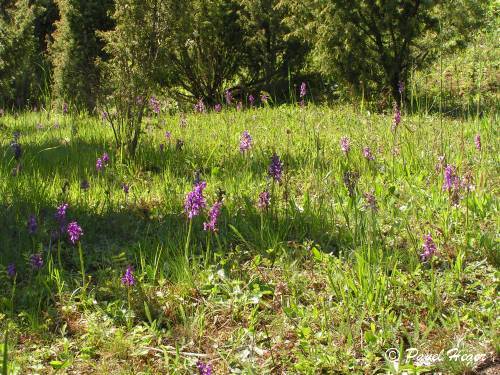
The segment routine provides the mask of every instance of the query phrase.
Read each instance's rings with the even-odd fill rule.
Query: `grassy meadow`
[[[400,125],[394,128],[393,114],[375,114],[350,106],[287,106],[244,109],[224,108],[218,113],[149,116],[134,161],[127,161],[115,146],[111,127],[105,119],[72,113],[29,112],[0,116],[0,317],[2,363],[5,374],[240,374],[423,373],[480,373],[498,362],[499,343],[498,274],[498,119],[496,114],[464,119],[428,114],[403,114]],[[197,182],[206,181],[206,207],[190,220],[184,209],[186,196]],[[214,203],[223,202],[215,231],[203,230]],[[274,152],[284,167],[279,183],[268,174]],[[67,233],[67,224],[76,221],[84,233],[73,244]],[[250,150],[240,152],[240,140],[245,129],[252,138]],[[55,214],[62,203],[68,204],[64,221]],[[96,170],[96,160],[108,153],[109,160]],[[446,173],[453,173],[454,185],[446,188]],[[262,202],[262,192],[269,192],[270,202]]]

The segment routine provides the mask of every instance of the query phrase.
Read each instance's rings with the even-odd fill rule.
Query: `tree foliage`
[[[95,62],[98,57],[103,58],[103,42],[97,37],[96,30],[108,30],[113,26],[107,12],[113,7],[113,0],[56,0],[59,11],[60,18],[55,24],[54,41],[50,48],[51,59],[53,64],[54,92],[57,97],[92,111],[96,104],[97,93],[100,82],[99,72]]]
[[[52,36],[55,30],[56,22],[59,18],[59,11],[55,0],[39,0],[35,3],[41,8],[37,15],[35,22],[35,28],[34,32],[38,43],[37,51],[44,60],[49,60],[47,52],[50,44],[53,41]]]
[[[24,104],[32,97],[36,96],[38,90],[36,76],[36,41],[34,31],[34,24],[39,8],[32,4],[27,0],[8,1],[4,0],[1,2],[0,15],[0,104],[9,105],[15,105],[19,107]]]
[[[163,67],[162,60],[161,47],[166,45],[166,38],[168,34],[168,24],[165,19],[167,3],[161,0],[116,0],[114,12],[112,18],[116,26],[112,30],[100,33],[106,44],[104,50],[110,57],[108,61],[102,61],[100,65],[103,70],[103,89],[101,102],[106,109],[106,115],[113,128],[117,147],[122,148],[130,155],[134,155],[140,138],[142,120],[150,95],[155,90],[159,75]]]
[[[284,8],[278,6],[278,0],[240,0],[241,12],[240,20],[244,34],[244,49],[245,59],[244,74],[241,81],[247,86],[254,88],[263,88],[269,90],[274,86],[279,86],[283,80],[287,80],[289,73],[296,74],[302,70],[308,49],[308,43],[301,38],[295,37],[284,38],[292,31],[282,22],[287,13]]]
[[[282,0],[280,4],[288,10],[286,21],[293,29],[291,35],[304,37],[315,45],[314,56],[317,66],[323,73],[332,74],[352,85],[358,92],[370,89],[375,92],[388,91],[395,100],[399,100],[398,83],[406,82],[410,69],[422,67],[432,61],[440,51],[465,45],[470,40],[471,31],[483,24],[486,3],[469,0],[332,0],[328,1],[318,0]]]
[[[170,0],[166,9],[169,27],[168,45],[164,46],[165,57],[169,66],[170,86],[177,88],[177,92],[184,98],[202,99],[210,105],[222,100],[224,89],[234,86],[242,86],[248,89],[258,89],[271,87],[282,80],[287,80],[288,71],[300,71],[304,60],[306,49],[305,44],[297,38],[283,39],[289,30],[282,22],[284,12],[276,7],[277,0],[235,0],[231,1],[217,0],[190,0],[181,2]]]
[[[234,80],[241,67],[244,55],[243,44],[243,31],[241,27],[239,13],[240,7],[235,1],[217,0],[188,0],[180,2],[173,0],[169,0],[165,9],[168,26],[169,39],[163,47],[163,54],[168,63],[170,68],[168,73],[170,86],[177,87],[177,91],[182,97],[189,98],[201,99],[210,104],[215,104],[221,97],[225,86]]]
[[[481,27],[497,15],[495,1],[459,0],[166,0],[161,1],[105,0],[0,0],[0,99],[4,104],[20,106],[49,92],[45,87],[51,76],[53,96],[82,108],[94,110],[101,91],[116,98],[161,91],[186,101],[202,100],[210,105],[223,101],[224,90],[239,87],[243,92],[265,90],[277,97],[285,98],[291,83],[299,83],[304,76],[319,77],[318,81],[344,83],[356,92],[374,98],[382,94],[399,101],[398,83],[406,82],[411,71],[420,70],[453,51],[467,45]]]

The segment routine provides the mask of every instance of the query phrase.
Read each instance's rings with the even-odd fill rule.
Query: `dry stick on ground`
[[[145,350],[146,349],[162,353],[175,354],[179,354],[186,357],[206,358],[209,356],[206,354],[195,353],[187,352],[178,352],[174,347],[170,346],[161,346],[162,349],[151,347],[145,347]]]

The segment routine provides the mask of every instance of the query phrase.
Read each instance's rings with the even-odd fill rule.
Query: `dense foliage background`
[[[202,100],[211,106],[223,102],[225,90],[232,89],[237,99],[246,102],[250,93],[257,97],[265,91],[276,101],[288,101],[298,96],[298,85],[304,80],[312,87],[315,100],[331,100],[360,98],[387,107],[400,100],[398,86],[400,82],[408,84],[411,78],[438,63],[443,74],[442,60],[471,43],[483,49],[481,34],[496,35],[498,6],[492,1],[465,0],[455,1],[384,0],[379,1],[257,0],[188,0],[180,2],[172,0],[107,0],[103,1],[71,0],[2,0],[0,6],[0,107],[23,108],[39,105],[46,107],[64,102],[92,112],[101,105],[120,83],[108,77],[131,73],[126,69],[133,69],[135,74],[129,85],[144,84],[157,95],[174,99],[182,105]],[[470,62],[476,71],[481,68],[476,62]],[[491,36],[489,45],[494,47],[496,38]],[[496,92],[496,87],[485,86],[491,92]],[[133,92],[141,91],[140,87],[134,87]]]

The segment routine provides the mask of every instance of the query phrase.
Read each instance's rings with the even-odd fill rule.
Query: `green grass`
[[[0,268],[15,262],[18,272],[14,281],[0,271],[0,328],[9,326],[8,365],[12,373],[195,374],[197,361],[210,362],[215,374],[236,373],[257,374],[286,372],[292,374],[398,372],[384,354],[392,347],[404,354],[398,369],[416,373],[429,370],[460,374],[475,369],[479,362],[445,358],[426,367],[424,361],[409,358],[408,348],[417,348],[422,356],[457,348],[461,354],[483,354],[483,364],[498,358],[498,137],[496,116],[466,121],[420,115],[405,118],[395,134],[391,132],[391,116],[358,113],[348,106],[331,108],[314,106],[303,109],[286,106],[238,112],[226,110],[219,114],[188,116],[188,127],[182,128],[178,116],[150,118],[135,162],[125,162],[113,145],[112,130],[99,119],[76,115],[65,117],[41,112],[0,117]],[[196,170],[207,183],[205,194],[210,207],[221,189],[225,193],[218,234],[208,234],[203,229],[206,212],[193,220],[187,262],[184,254],[189,225],[183,210],[184,195],[191,189]],[[57,227],[53,214],[61,202],[69,202],[68,219],[77,220],[85,232],[80,242],[86,275],[83,282],[78,247],[50,236]],[[443,171],[435,166],[440,154],[463,175],[470,170],[476,188],[468,193],[461,189],[459,206],[451,206],[449,194],[443,191]],[[284,160],[285,172],[282,184],[269,182],[266,169],[274,151]],[[420,261],[424,233],[432,235],[438,250],[430,262]],[[16,164],[10,144],[14,130],[19,132],[23,152],[16,177],[11,174]],[[251,153],[239,153],[239,137],[247,129],[255,141]],[[273,194],[268,212],[257,209],[258,194],[268,187]],[[351,196],[342,180],[346,171],[358,172],[360,177]],[[130,263],[138,283],[129,289],[121,285],[121,276]],[[106,151],[112,158],[105,171],[97,174],[94,162]],[[45,266],[37,272],[30,268],[29,256],[42,252]],[[39,220],[36,235],[29,235],[25,224],[32,213]],[[375,194],[378,211],[367,209],[363,193]],[[351,139],[351,151],[344,156],[338,142],[343,135]],[[361,150],[370,146],[376,160],[366,161]],[[475,150],[474,135],[481,133],[482,152]],[[120,187],[123,181],[131,186],[127,197]],[[86,192],[79,187],[83,179],[91,185]],[[182,150],[176,149],[176,138],[185,141]],[[170,143],[164,136],[166,130],[173,132]]]

